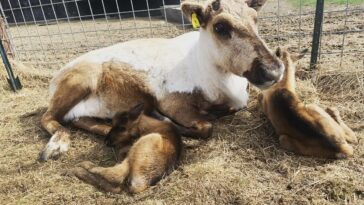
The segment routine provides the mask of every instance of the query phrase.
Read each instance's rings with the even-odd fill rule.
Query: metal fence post
[[[316,67],[319,51],[321,34],[322,30],[323,15],[324,7],[324,0],[317,0],[316,6],[315,19],[313,35],[312,44],[311,56],[310,65],[310,69],[315,69]]]
[[[8,33],[7,34],[6,18],[5,20],[2,16],[2,13],[0,13],[0,39],[4,40],[3,41],[3,45],[6,51],[9,56],[13,57],[16,55],[14,55],[15,53],[11,43],[11,38],[10,40]],[[2,9],[1,4],[0,5],[0,9]]]
[[[4,65],[9,77],[7,80],[11,87],[14,92],[17,90],[19,90],[23,87],[22,86],[18,77],[15,77],[13,72],[12,69],[11,65],[7,57],[7,55],[1,39],[0,40],[0,51],[1,55]]]

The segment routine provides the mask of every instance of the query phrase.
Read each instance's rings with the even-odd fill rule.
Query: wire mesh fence
[[[189,22],[183,18],[179,8],[180,0],[30,0],[2,0],[0,4],[4,23],[1,38],[8,46],[8,50],[17,60],[31,64],[36,67],[58,68],[75,56],[94,49],[137,38],[162,37],[173,37],[192,30]],[[364,5],[360,1],[338,0],[326,1],[324,19],[319,53],[320,63],[329,67],[340,68],[347,66],[355,68],[363,68],[364,54]],[[288,47],[294,50],[311,47],[315,8],[315,2],[308,0],[270,0],[259,13],[259,29],[262,36],[272,48],[278,45]]]

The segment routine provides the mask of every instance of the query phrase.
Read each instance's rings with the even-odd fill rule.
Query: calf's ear
[[[295,62],[303,58],[308,51],[307,47],[306,49],[305,49],[299,52],[301,53],[294,55],[291,56],[293,62]]]
[[[282,56],[282,49],[279,47],[277,47],[275,53],[275,55],[279,58],[283,57]]]
[[[266,2],[268,0],[245,0],[245,1],[249,7],[253,8],[257,11],[259,11]]]
[[[126,112],[120,112],[116,113],[112,120],[112,126],[115,127],[125,126],[127,124],[128,120],[128,113]]]
[[[137,105],[130,109],[129,113],[128,114],[129,120],[133,121],[137,119],[142,113],[144,110],[144,103],[141,103]]]

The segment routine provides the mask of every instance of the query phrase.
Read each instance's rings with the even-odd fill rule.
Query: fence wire
[[[30,64],[36,67],[44,67],[57,69],[72,58],[91,50],[138,38],[161,37],[173,37],[192,30],[189,22],[182,15],[179,8],[180,0],[103,0],[98,1],[90,0],[1,0],[0,4],[1,14],[3,21],[0,32],[1,39],[8,47],[8,52],[18,60]],[[351,66],[357,68],[363,68],[364,50],[364,4],[352,4],[347,0],[342,4],[325,4],[324,18],[320,50],[320,63],[336,67]],[[314,20],[315,4],[309,5],[303,0],[272,0],[267,3],[259,14],[259,31],[262,36],[272,48],[276,46],[284,46],[296,50],[311,48],[312,35]]]

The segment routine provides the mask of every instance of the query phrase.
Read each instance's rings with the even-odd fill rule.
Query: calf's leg
[[[85,182],[99,188],[108,192],[117,193],[119,193],[121,190],[121,186],[117,184],[113,184],[101,177],[92,173],[87,169],[84,167],[90,168],[95,166],[97,166],[90,162],[86,162],[88,163],[83,162],[82,164],[84,165],[80,166],[79,166],[71,170],[72,175],[73,174],[80,179]]]
[[[326,108],[326,112],[338,123],[345,133],[346,135],[345,137],[348,142],[351,143],[356,143],[358,142],[357,137],[356,137],[354,132],[348,127],[342,119],[339,112],[337,108],[333,107],[329,107],[331,108]]]

